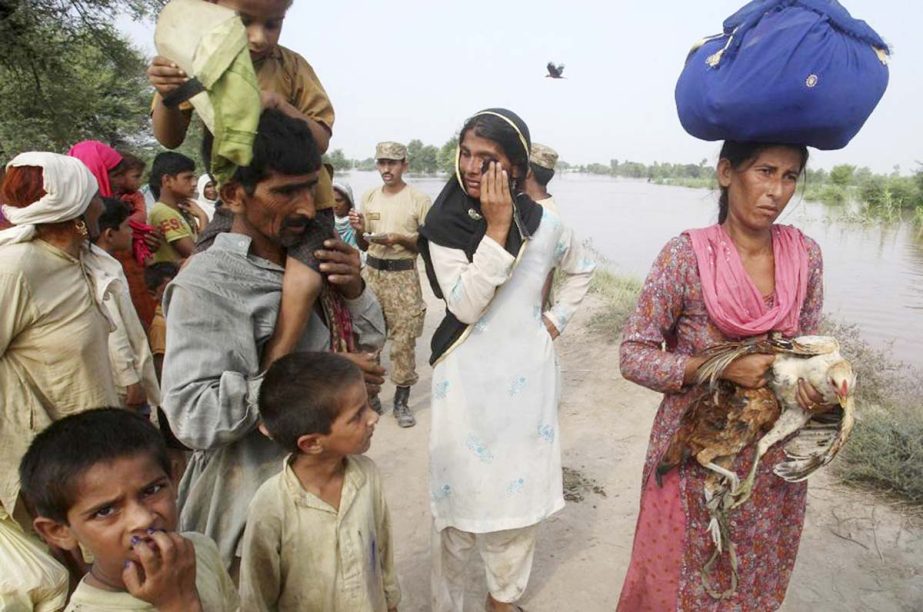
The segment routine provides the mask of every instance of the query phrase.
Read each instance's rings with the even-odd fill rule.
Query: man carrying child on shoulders
[[[320,274],[285,253],[313,228],[315,213],[313,193],[322,161],[306,123],[269,108],[261,114],[250,166],[240,167],[220,188],[221,199],[234,218],[229,232],[219,234],[209,249],[192,257],[163,294],[168,333],[163,368],[163,409],[178,440],[194,450],[179,490],[181,528],[201,532],[215,539],[224,560],[234,573],[249,503],[260,485],[279,471],[284,452],[259,432],[257,399],[264,372],[273,359],[295,350],[328,350],[332,334],[315,308],[292,312],[280,304],[311,304],[322,275],[343,297],[352,319],[352,328],[361,346],[380,346],[384,340],[384,320],[377,301],[360,279],[358,253],[342,241],[330,239],[315,254],[320,264]],[[349,354],[375,389],[383,382],[382,369],[367,355]]]

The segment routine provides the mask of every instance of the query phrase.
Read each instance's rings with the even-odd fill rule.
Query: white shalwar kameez
[[[479,534],[532,526],[564,507],[558,416],[560,374],[554,344],[543,322],[542,288],[552,267],[567,275],[557,294],[556,305],[543,314],[562,332],[586,293],[595,264],[555,213],[545,210],[536,234],[526,242],[518,260],[488,236],[483,237],[470,263],[462,250],[431,244],[433,265],[449,310],[462,322],[470,325],[465,336],[438,361],[433,371],[430,491],[435,530],[440,531],[447,527]]]

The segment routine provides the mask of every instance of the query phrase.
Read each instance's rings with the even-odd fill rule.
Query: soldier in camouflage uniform
[[[391,348],[391,377],[397,388],[394,400],[394,415],[401,427],[413,427],[415,420],[408,403],[411,386],[417,382],[415,351],[416,340],[422,333],[425,310],[416,262],[417,252],[417,229],[422,225],[431,204],[431,198],[404,182],[403,175],[407,168],[407,150],[403,144],[383,141],[376,146],[376,164],[384,185],[365,192],[361,200],[361,212],[350,211],[351,223],[355,229],[359,248],[368,253],[363,276],[378,298],[385,316]]]

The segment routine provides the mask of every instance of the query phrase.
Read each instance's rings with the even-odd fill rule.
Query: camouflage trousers
[[[366,266],[363,271],[363,276],[381,304],[387,328],[387,337],[390,343],[391,379],[397,386],[412,386],[417,382],[418,376],[416,371],[415,350],[416,340],[422,333],[426,308],[422,296],[419,275],[417,269],[402,271],[382,271]]]

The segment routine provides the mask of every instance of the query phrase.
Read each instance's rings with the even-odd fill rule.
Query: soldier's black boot
[[[405,428],[413,427],[416,423],[415,419],[408,405],[410,389],[408,386],[397,386],[394,398],[394,406],[393,413],[400,427]]]

